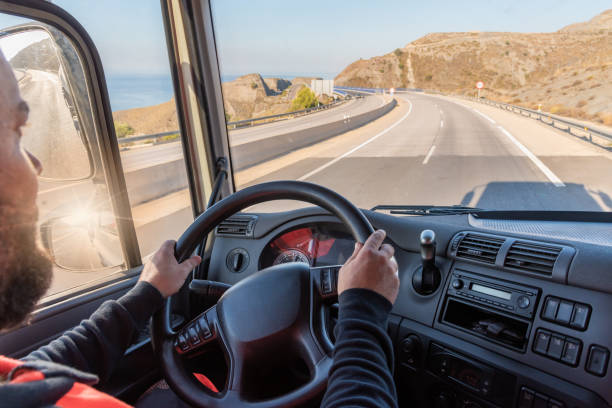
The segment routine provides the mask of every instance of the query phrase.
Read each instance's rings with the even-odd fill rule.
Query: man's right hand
[[[383,244],[386,234],[384,230],[377,230],[370,236],[364,244],[356,243],[354,252],[339,271],[338,292],[339,296],[344,291],[349,289],[358,288],[369,289],[383,296],[393,304],[397,297],[399,288],[398,265],[394,258],[394,248],[388,244]]]

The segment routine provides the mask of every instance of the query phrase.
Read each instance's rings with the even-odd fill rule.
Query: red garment
[[[61,398],[57,401],[55,405],[65,408],[77,407],[100,408],[129,408],[131,406],[119,400],[88,385],[77,382],[75,382],[70,390]],[[45,376],[42,372],[28,368],[14,370],[20,366],[25,362],[12,359],[4,356],[0,356],[0,375],[7,376],[15,370],[10,380],[9,384],[14,384],[44,380]],[[218,392],[215,386],[208,378],[203,375],[198,373],[194,373],[197,379],[204,385],[213,391]]]

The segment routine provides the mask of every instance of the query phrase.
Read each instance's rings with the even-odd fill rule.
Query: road
[[[296,118],[250,127],[229,130],[228,134],[231,147],[291,132],[332,122],[373,110],[384,104],[384,97],[377,95],[351,100],[337,107]],[[122,152],[122,159],[125,173],[126,172],[169,161],[182,159],[183,152],[179,141],[159,145],[136,148]]]
[[[466,205],[490,209],[519,210],[582,210],[589,211],[612,210],[612,157],[610,153],[532,120],[488,106],[450,98],[411,93],[397,95],[403,101],[396,110],[347,137],[342,135],[309,149],[276,166],[267,164],[268,173],[256,178],[238,176],[243,186],[278,179],[299,179],[325,185],[345,196],[362,208],[370,208],[378,204]],[[287,203],[269,205],[268,209],[287,208]],[[249,169],[250,174],[258,174],[257,169]]]

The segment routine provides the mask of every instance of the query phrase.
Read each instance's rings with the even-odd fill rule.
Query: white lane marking
[[[440,127],[443,128],[444,124],[443,120],[441,120],[440,123]]]
[[[377,134],[354,148],[335,158],[323,165],[317,168],[297,179],[299,181],[303,181],[318,173],[348,156],[385,134],[398,125],[405,119],[409,116],[412,110],[412,104],[409,100],[405,100],[410,104],[408,112],[392,125]]]
[[[423,165],[427,164],[430,158],[435,150],[436,146],[434,145],[433,144],[429,151],[424,160],[422,163]]]
[[[497,124],[496,123],[493,119],[486,115],[476,109],[472,108],[472,110],[486,119],[493,124]]]
[[[565,185],[544,163],[536,156],[521,143],[510,133],[504,128],[502,126],[498,126],[499,129],[535,164],[546,176],[556,187],[565,187]]]

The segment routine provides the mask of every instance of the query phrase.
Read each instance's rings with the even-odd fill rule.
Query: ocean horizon
[[[151,75],[108,75],[107,82],[112,111],[116,111],[156,105],[169,101],[174,95],[173,87],[171,78],[169,74]],[[280,78],[290,80],[296,77],[306,76],[311,77],[320,77],[324,79],[333,79],[336,74],[328,73],[287,73],[285,74],[261,74],[263,78]],[[227,82],[232,81],[245,74],[222,74],[221,77],[222,82]]]

